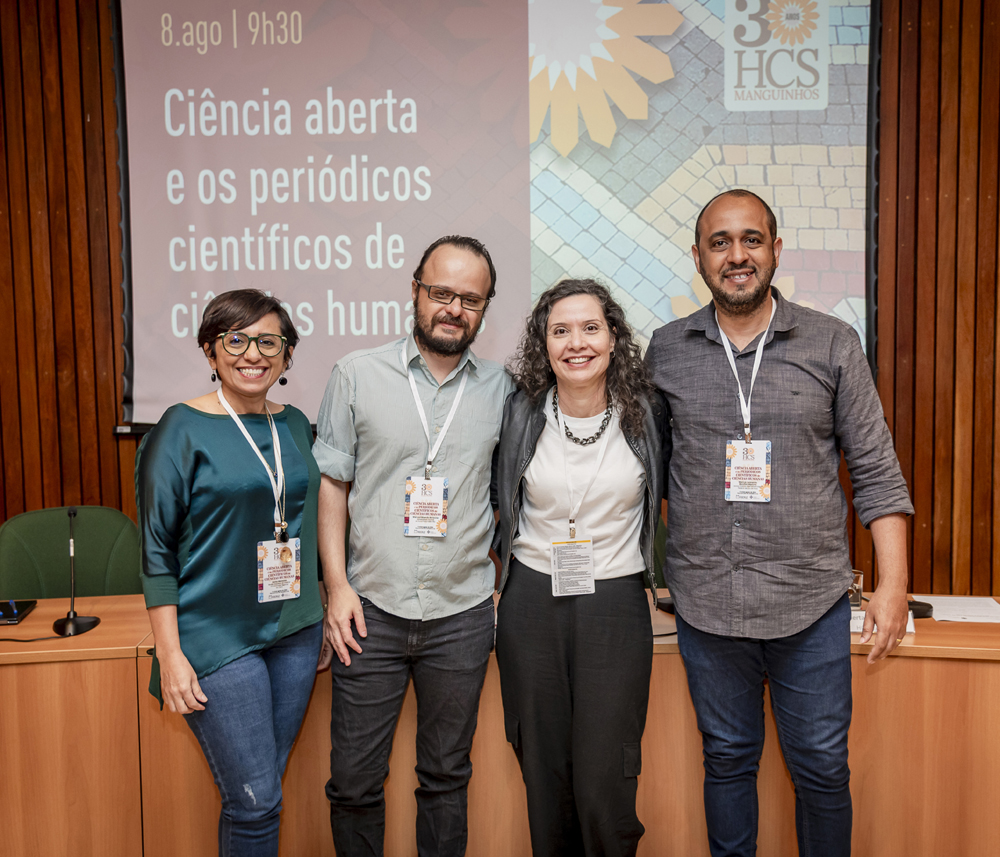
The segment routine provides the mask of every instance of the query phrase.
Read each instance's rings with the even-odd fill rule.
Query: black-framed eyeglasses
[[[485,310],[489,303],[490,299],[472,295],[461,295],[451,290],[435,285],[429,285],[414,279],[418,286],[426,290],[431,301],[446,305],[450,305],[457,297],[464,309],[477,312]]]
[[[256,342],[258,351],[262,356],[269,357],[276,356],[282,352],[286,343],[286,337],[275,334],[261,334],[257,336],[250,336],[240,331],[229,331],[218,335],[216,339],[222,339],[223,348],[232,356],[240,356],[247,351],[251,342]]]

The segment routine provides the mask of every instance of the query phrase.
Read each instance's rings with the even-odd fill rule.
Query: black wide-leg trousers
[[[496,652],[500,676],[507,738],[516,752],[526,787],[532,847],[534,857],[578,857],[621,857],[634,854],[644,829],[635,812],[637,781],[641,766],[640,743],[646,720],[652,659],[652,632],[642,574],[596,582],[595,594],[554,598],[549,577],[514,560],[498,608]]]

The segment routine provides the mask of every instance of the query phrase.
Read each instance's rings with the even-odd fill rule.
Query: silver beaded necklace
[[[575,437],[567,425],[563,426],[566,437],[573,442],[579,445],[584,446],[594,444],[603,434],[610,422],[612,415],[612,402],[609,400],[602,422],[597,432],[592,436],[581,438]],[[555,387],[553,390],[552,407],[557,424],[561,421],[559,419],[558,402],[558,392]]]

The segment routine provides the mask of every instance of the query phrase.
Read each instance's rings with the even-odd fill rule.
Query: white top
[[[588,489],[576,520],[577,538],[592,538],[596,579],[609,579],[642,572],[645,568],[640,546],[645,491],[644,468],[621,431],[619,417],[615,414],[605,431],[609,435],[607,449],[593,485]],[[513,552],[521,563],[539,572],[551,574],[550,549],[551,541],[564,541],[569,538],[568,521],[571,504],[567,489],[565,465],[571,469],[571,483],[576,496],[589,482],[598,459],[600,442],[583,447],[565,438],[551,411],[551,389],[546,395],[546,424],[537,442],[534,455],[525,472],[523,482],[523,498]],[[575,437],[589,437],[597,432],[604,417],[603,413],[583,419],[562,416]]]

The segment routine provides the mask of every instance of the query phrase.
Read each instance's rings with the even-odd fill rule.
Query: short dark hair
[[[287,312],[279,300],[257,289],[237,289],[222,293],[215,297],[205,308],[198,336],[199,347],[209,346],[211,356],[214,358],[217,338],[219,334],[249,326],[270,313],[275,313],[278,317],[282,335],[286,340],[286,345],[293,348],[298,344],[299,336]]]
[[[750,197],[757,200],[764,209],[772,241],[777,238],[777,224],[775,214],[768,204],[758,195],[746,189],[734,188],[720,193],[713,197],[700,211],[696,221],[695,230],[695,245],[700,245],[701,225],[702,219],[708,207],[714,202],[722,197],[731,196],[742,198]]]
[[[467,250],[484,259],[488,266],[490,277],[490,289],[486,299],[492,299],[496,291],[496,271],[489,252],[484,244],[480,241],[471,237],[455,235],[451,235],[440,238],[427,247],[422,256],[418,265],[413,273],[414,280],[423,281],[423,268],[433,251],[444,244]]]

